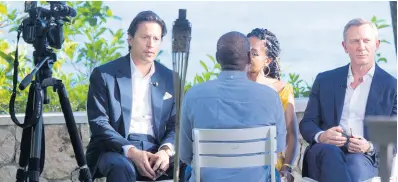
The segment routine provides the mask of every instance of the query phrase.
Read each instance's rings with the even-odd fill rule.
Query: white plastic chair
[[[99,179],[95,179],[94,182],[105,182],[106,180],[106,178],[103,178]],[[156,181],[159,182],[173,182],[173,180],[158,180],[160,181]],[[135,181],[138,182],[154,182],[152,181]]]
[[[317,181],[307,177],[305,177],[301,179],[301,182],[317,182]]]
[[[200,171],[201,167],[224,168],[241,168],[270,165],[271,169],[271,181],[275,182],[275,173],[276,153],[275,155],[276,147],[276,126],[266,126],[264,127],[237,129],[193,129],[194,150],[193,162],[193,166],[195,173],[196,182],[200,182]],[[226,157],[206,156],[200,156],[203,155],[244,154],[254,154],[249,156],[230,156]],[[247,142],[243,143],[224,143],[222,142],[236,141],[234,142],[249,140],[255,140],[258,139],[267,139],[267,140]],[[217,141],[217,143],[211,143],[211,141]],[[262,154],[255,154],[257,153],[264,153]]]
[[[390,177],[390,181],[395,182],[397,182],[398,178],[398,163],[396,158],[396,154],[393,158],[391,173]]]

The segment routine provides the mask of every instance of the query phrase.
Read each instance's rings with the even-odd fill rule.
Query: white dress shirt
[[[340,125],[345,132],[349,135],[351,135],[351,129],[352,131],[352,135],[359,137],[363,137],[364,133],[364,121],[367,102],[370,89],[375,70],[375,63],[372,67],[363,77],[363,82],[361,83],[354,89],[351,87],[351,83],[354,82],[354,79],[351,68],[351,64],[350,63],[348,71],[347,84],[344,101],[344,104],[340,121]],[[315,135],[315,142],[319,143],[318,139],[320,134],[324,132],[322,131]]]
[[[154,134],[152,120],[151,95],[150,86],[151,80],[151,76],[154,74],[155,70],[154,64],[152,64],[150,70],[148,74],[144,76],[136,67],[134,63],[130,57],[131,64],[132,84],[132,110],[131,121],[129,131],[129,133],[142,134],[151,135],[149,136],[155,137]]]
[[[152,112],[151,95],[151,91],[150,87],[151,83],[151,78],[155,71],[155,67],[153,62],[149,72],[147,75],[143,75],[136,67],[130,55],[131,74],[132,74],[131,78],[132,82],[132,111],[131,120],[129,128],[129,133],[149,135],[155,138],[153,127]],[[128,150],[134,145],[127,145],[123,147],[124,155],[127,156]],[[174,154],[174,148],[171,143],[167,143],[159,147],[159,149],[165,145],[169,147]]]

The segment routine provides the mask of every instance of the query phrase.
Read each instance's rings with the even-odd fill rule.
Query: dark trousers
[[[360,154],[348,153],[346,147],[340,148],[336,146],[327,144],[313,144],[310,148],[306,153],[305,158],[307,164],[308,170],[308,177],[321,182],[358,182],[366,180],[374,177],[378,175],[378,170],[370,156],[364,154]]]
[[[124,182],[147,181],[152,181],[150,178],[144,177],[139,174],[136,168],[132,162],[126,157],[122,154],[115,152],[108,152],[103,154],[102,154],[99,160],[98,167],[98,171],[102,174],[107,177],[107,182]],[[153,153],[157,153],[159,146],[156,142],[154,138],[148,135],[130,134],[128,138],[132,145],[133,145],[139,149],[147,151]],[[166,172],[167,176],[163,175],[156,180],[173,179],[174,159],[170,157],[170,164],[168,169]]]

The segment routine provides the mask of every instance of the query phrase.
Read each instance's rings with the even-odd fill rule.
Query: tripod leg
[[[31,155],[30,157],[28,171],[29,169],[29,181],[32,182],[38,182],[39,180],[41,168],[40,170],[40,162],[42,142],[42,137],[43,129],[42,131],[43,120],[41,116],[39,121],[33,128],[31,151]]]
[[[39,182],[40,172],[41,172],[40,165],[40,158],[42,153],[41,152],[43,138],[43,117],[42,113],[43,109],[43,91],[40,86],[36,86],[34,97],[34,101],[35,103],[34,107],[40,110],[38,122],[32,127],[33,129],[31,145],[30,157],[28,169],[29,173],[29,181],[32,182]]]
[[[41,150],[40,165],[40,173],[41,175],[44,169],[45,159],[45,138],[44,125],[45,124],[41,125],[42,134],[42,138],[41,143],[42,141]]]
[[[17,171],[16,178],[16,182],[25,182],[27,178],[27,167],[30,155],[30,153],[32,129],[31,127],[27,128],[24,128],[22,134],[21,138],[20,151],[19,164],[19,168]],[[25,114],[24,122],[26,122],[31,119],[32,119],[33,109],[33,105],[34,89],[35,89],[33,85],[29,88],[28,98],[26,107]]]
[[[80,169],[79,176],[79,180],[82,181],[87,182],[91,182],[92,178],[88,167],[86,161],[82,145],[82,142],[80,138],[79,133],[77,129],[73,114],[71,107],[70,102],[67,96],[66,90],[61,80],[58,80],[58,84],[56,85],[62,110],[65,120],[68,131],[74,151],[76,158],[77,163]]]
[[[27,178],[26,173],[26,168],[28,164],[30,153],[30,145],[31,145],[30,141],[30,137],[32,132],[32,128],[25,128],[27,129],[23,129],[21,140],[20,149],[19,165],[19,169],[17,171],[16,178],[16,182],[25,182],[26,178]]]

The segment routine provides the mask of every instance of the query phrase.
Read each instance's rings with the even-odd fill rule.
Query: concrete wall
[[[44,170],[41,176],[40,182],[71,182],[71,173],[77,166],[72,146],[62,113],[45,113],[44,118],[46,143],[45,146],[46,158]],[[15,176],[18,166],[22,129],[14,124],[8,115],[0,115],[0,182],[10,182],[15,181]],[[87,145],[89,140],[89,128],[87,122],[87,117],[85,112],[76,112],[74,115],[78,130],[82,138],[84,149]],[[298,121],[300,121],[306,106],[307,99],[296,99],[296,110]],[[298,156],[295,163],[297,167],[295,170],[298,174],[301,173],[302,156]],[[300,137],[300,153],[302,153],[307,145]],[[17,115],[19,121],[23,121],[23,115]]]

